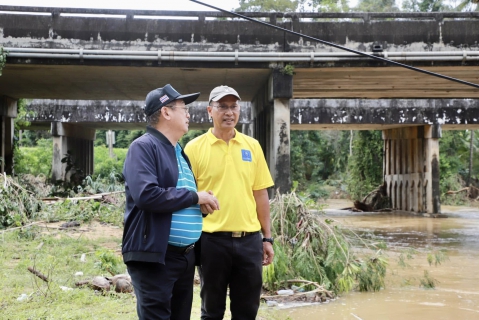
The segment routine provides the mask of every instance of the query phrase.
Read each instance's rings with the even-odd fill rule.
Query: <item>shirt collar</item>
[[[147,133],[148,133],[154,136],[159,140],[164,143],[171,145],[172,145],[171,143],[161,132],[154,128],[150,126],[147,126],[146,129]]]
[[[222,140],[217,138],[212,132],[213,128],[210,128],[207,133],[207,137],[210,144],[211,145],[221,140],[222,142]],[[241,144],[244,142],[243,138],[238,132],[235,128],[235,137],[230,140],[230,141],[234,141],[240,144]]]

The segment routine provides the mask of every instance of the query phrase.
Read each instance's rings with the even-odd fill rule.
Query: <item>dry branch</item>
[[[23,228],[30,226],[35,225],[46,222],[44,221],[36,221],[38,222],[34,222],[23,226],[11,228],[1,231],[0,232],[0,233],[4,233],[10,231]]]
[[[447,194],[456,194],[463,191],[469,191],[469,187],[466,187],[459,190],[455,191],[450,190],[445,193]]]
[[[28,267],[28,270],[35,275],[41,279],[46,282],[49,282],[49,279],[44,275],[40,272],[36,270],[32,267]]]
[[[80,200],[100,200],[104,198],[106,196],[115,194],[124,193],[124,191],[116,191],[112,192],[107,192],[93,195],[89,196],[81,197],[63,198],[55,197],[41,198],[40,200],[44,202],[49,202],[47,203],[62,201],[69,200],[73,201]]]
[[[324,293],[329,297],[332,298],[334,297],[334,294],[330,291],[327,290],[316,282],[314,282],[306,280],[301,280],[298,279],[294,280],[288,280],[285,282],[290,283],[304,283],[308,285],[312,285],[316,286],[316,289],[310,291],[302,292],[296,292],[292,295],[288,297],[295,297],[319,292]],[[260,297],[264,299],[285,298],[285,296],[283,295],[275,295],[267,296],[263,295]]]

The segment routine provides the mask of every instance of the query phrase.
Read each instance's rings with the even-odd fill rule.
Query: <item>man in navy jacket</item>
[[[209,213],[219,209],[218,201],[211,192],[202,191],[198,193],[189,161],[178,142],[181,137],[188,131],[189,115],[186,105],[196,100],[200,93],[184,95],[180,94],[169,84],[161,88],[155,89],[147,95],[145,103],[145,112],[148,124],[146,133],[131,144],[125,160],[123,172],[125,180],[126,205],[122,249],[123,259],[126,264],[134,286],[137,299],[137,312],[140,319],[172,319],[186,320],[190,318],[192,300],[195,257],[193,246],[201,234],[202,218],[199,205],[204,204]]]

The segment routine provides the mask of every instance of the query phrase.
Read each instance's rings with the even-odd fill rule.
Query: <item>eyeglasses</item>
[[[213,106],[218,109],[217,110],[223,113],[227,112],[229,110],[233,111],[231,112],[235,112],[239,111],[239,105],[235,104],[230,106],[224,105],[217,105]]]
[[[185,113],[185,114],[189,114],[189,107],[178,107],[175,105],[171,105],[173,106],[165,106],[172,109],[183,109]]]

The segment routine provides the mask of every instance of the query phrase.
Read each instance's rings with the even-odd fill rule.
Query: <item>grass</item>
[[[98,223],[94,221],[88,225],[82,225],[78,231],[55,229],[61,223],[33,226],[21,229],[0,231],[0,301],[0,319],[136,319],[136,301],[133,294],[122,294],[111,292],[103,294],[86,287],[76,288],[75,282],[99,276],[111,276],[108,272],[101,268],[100,253],[109,250],[120,257],[121,228]],[[286,319],[275,310],[261,308],[257,319]],[[191,319],[200,319],[200,309],[199,286],[195,286],[193,307]],[[46,283],[28,271],[27,267],[33,267],[49,278],[50,282]],[[22,301],[16,300],[23,294],[28,297]],[[74,289],[66,291],[62,290],[61,286]],[[85,262],[80,261],[83,253],[86,257]],[[83,272],[83,276],[74,276],[78,272]],[[228,311],[224,319],[231,319]]]

